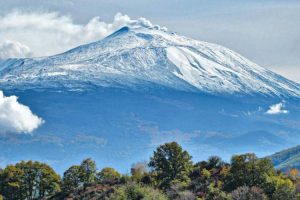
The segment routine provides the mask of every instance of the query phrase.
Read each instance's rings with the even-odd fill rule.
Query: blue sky
[[[111,22],[116,13],[120,12],[127,15],[132,19],[140,17],[144,17],[154,23],[168,27],[168,29],[193,38],[220,44],[232,49],[238,52],[262,66],[270,69],[298,82],[300,82],[300,61],[299,57],[300,51],[300,1],[294,0],[188,0],[148,0],[144,1],[136,0],[31,0],[0,0],[0,20],[10,13],[14,11],[30,13],[49,13],[56,12],[61,16],[67,16],[72,19],[72,24],[87,24],[94,16],[99,16],[102,21],[107,22]],[[23,36],[17,36],[12,39],[22,40],[17,42],[27,41],[26,45],[31,49],[37,49],[36,40],[31,41]],[[13,34],[14,30],[9,31],[5,30],[4,34],[0,34],[0,47],[1,41],[10,40],[9,36]],[[45,55],[59,50],[49,46],[53,51],[45,49]],[[43,50],[38,49],[39,55],[43,54]],[[51,40],[48,36],[40,40]],[[43,34],[37,34],[36,37]]]

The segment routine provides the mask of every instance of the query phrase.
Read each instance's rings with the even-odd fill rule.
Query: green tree
[[[94,161],[90,158],[83,160],[81,164],[79,169],[80,177],[81,181],[85,184],[94,183],[96,179],[96,165],[95,161]]]
[[[97,174],[97,180],[99,183],[106,184],[115,184],[119,182],[121,177],[120,173],[115,170],[115,169],[107,167],[108,168],[104,168],[99,172]]]
[[[63,192],[67,193],[71,192],[75,190],[80,186],[81,186],[80,171],[80,166],[76,165],[75,165],[73,166],[72,166],[64,172],[63,179]]]
[[[261,187],[266,181],[266,176],[269,175],[273,175],[275,172],[275,170],[272,163],[270,159],[266,158],[261,159],[257,158],[255,154],[245,154],[241,155],[233,156],[231,160],[230,176],[227,178],[229,178],[227,188],[231,191],[237,188],[237,187],[246,186],[253,187],[251,186],[256,186]]]
[[[23,184],[24,172],[20,169],[13,165],[8,165],[4,170],[1,177],[1,192],[3,196],[7,199],[11,200],[24,199],[25,197],[24,185]]]
[[[175,142],[170,142],[172,143],[167,143],[158,147],[151,158],[149,165],[154,171],[158,175],[156,176],[159,187],[165,189],[170,188],[171,184],[180,183],[188,183],[190,180],[188,175],[192,169],[193,165],[192,164],[191,157],[188,152],[183,150],[181,146]]]
[[[59,191],[60,191],[60,186],[61,180],[59,175],[49,166],[45,164],[41,163],[35,163],[36,166],[38,170],[37,171],[37,176],[35,177],[37,185],[36,185],[39,198],[42,198],[47,196],[52,195]]]
[[[212,169],[218,170],[222,168],[222,167],[226,165],[227,164],[223,161],[222,160],[220,157],[216,156],[212,156],[208,158],[208,162],[206,164],[205,168],[209,170],[214,170]]]
[[[28,161],[28,162],[23,161],[14,165],[10,165],[5,168],[1,177],[1,193],[4,195],[5,199],[9,199],[13,200],[18,199],[24,199],[28,200],[37,199],[41,199],[45,197],[50,196],[61,190],[60,189],[60,178],[51,167],[46,164],[41,163],[37,162]]]

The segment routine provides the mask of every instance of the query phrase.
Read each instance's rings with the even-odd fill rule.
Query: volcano
[[[132,163],[145,160],[158,144],[175,140],[191,152],[195,160],[204,159],[211,155],[219,155],[229,159],[231,154],[251,151],[263,156],[300,143],[300,85],[254,63],[235,52],[219,45],[195,40],[168,31],[164,28],[147,24],[133,22],[100,41],[80,46],[58,55],[38,58],[8,59],[0,61],[0,87],[6,95],[17,95],[20,102],[28,106],[45,121],[44,125],[30,134],[3,134],[0,141],[2,148],[0,156],[7,163],[15,162],[24,159],[36,159],[50,163],[59,171],[87,157],[91,157],[97,161],[99,167],[111,166],[124,172]],[[284,105],[288,112],[271,114],[267,111],[273,105],[278,103]]]

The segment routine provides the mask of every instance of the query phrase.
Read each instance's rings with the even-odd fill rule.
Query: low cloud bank
[[[15,96],[7,96],[9,97],[4,96],[3,92],[1,90],[0,92],[0,134],[11,133],[30,133],[36,129],[44,123],[42,119],[37,116],[33,114],[29,107],[19,103],[17,97]]]
[[[8,40],[3,41],[5,42],[0,43],[0,59],[3,58],[15,58],[30,57],[32,53],[31,52],[30,48],[28,46],[24,45],[19,42],[10,41]]]
[[[149,21],[144,18],[140,18],[136,20],[132,20],[129,16],[118,13],[115,15],[113,21],[109,23],[102,21],[98,16],[91,19],[85,24],[75,24],[71,16],[61,15],[55,12],[27,12],[15,11],[0,17],[0,58],[42,56],[57,54],[68,50],[79,45],[88,43],[102,39],[124,26],[130,25],[133,26],[141,26],[165,29],[158,26],[155,26]],[[16,41],[14,42],[7,43],[7,41]],[[1,43],[3,47],[1,48]]]

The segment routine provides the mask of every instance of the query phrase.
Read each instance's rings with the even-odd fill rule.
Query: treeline
[[[98,172],[95,162],[91,159],[84,159],[81,164],[72,166],[65,171],[62,178],[49,166],[43,163],[28,161],[27,163],[23,161],[14,165],[9,165],[4,169],[0,169],[0,199],[13,200],[23,200],[50,199],[55,200],[66,199],[87,200],[89,199],[118,200],[235,200],[300,200],[300,181],[297,169],[292,169],[284,173],[276,170],[269,159],[265,158],[261,159],[257,158],[254,154],[246,154],[233,156],[230,163],[226,163],[216,156],[212,156],[206,161],[193,163],[188,152],[175,142],[160,145],[154,152],[148,163],[136,163],[131,169],[131,174],[122,175],[113,168],[104,168]]]

